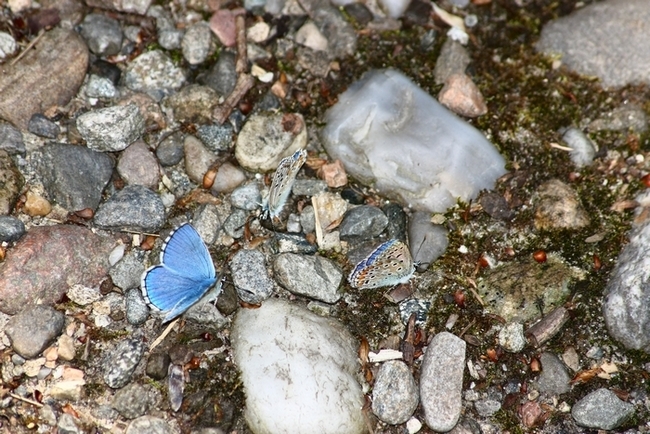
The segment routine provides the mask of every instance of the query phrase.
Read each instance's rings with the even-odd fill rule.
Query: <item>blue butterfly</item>
[[[151,267],[143,273],[141,285],[142,293],[149,306],[154,310],[159,311],[164,315],[163,323],[169,321],[180,315],[204,296],[217,280],[215,269],[207,247],[196,230],[188,222],[178,227],[168,236],[163,245],[160,255],[160,264]]]
[[[381,244],[364,259],[358,263],[349,275],[348,280],[353,288],[366,289],[370,289],[388,286],[392,286],[402,283],[407,283],[415,272],[415,265],[408,248],[406,244],[396,239],[391,239]]]
[[[280,162],[274,174],[268,196],[265,200],[262,207],[262,216],[265,220],[277,218],[281,212],[289,196],[297,174],[307,159],[307,152],[304,150],[298,150],[293,155],[283,158]]]

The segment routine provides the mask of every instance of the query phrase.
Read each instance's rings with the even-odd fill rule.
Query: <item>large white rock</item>
[[[476,129],[450,112],[398,71],[388,69],[369,72],[339,97],[339,102],[328,111],[325,118],[327,124],[322,133],[323,144],[332,158],[341,160],[349,174],[366,184],[373,185],[383,194],[418,210],[442,213],[459,198],[465,201],[475,198],[482,189],[492,189],[497,178],[505,173],[504,160],[494,146]]]
[[[355,342],[349,332],[336,321],[318,316],[299,306],[277,299],[270,299],[265,301],[259,309],[240,309],[235,320],[231,335],[235,360],[240,370],[246,396],[245,416],[251,430],[257,434],[314,434],[361,434],[365,428],[363,413],[364,396],[355,374],[359,369],[355,348]]]

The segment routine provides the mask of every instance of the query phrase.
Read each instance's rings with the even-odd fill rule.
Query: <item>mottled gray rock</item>
[[[126,255],[110,269],[109,274],[114,285],[124,290],[135,288],[139,287],[142,274],[145,268],[143,264],[143,256],[141,252],[133,251]]]
[[[506,351],[516,353],[522,351],[527,343],[527,340],[524,334],[524,329],[523,324],[516,322],[511,322],[504,325],[500,331],[498,337],[499,345],[505,349]]]
[[[645,0],[611,0],[592,4],[577,10],[571,14],[548,23],[543,27],[537,49],[551,55],[560,54],[563,64],[583,75],[599,77],[605,87],[617,87],[635,83],[643,83],[650,84],[650,50],[647,43],[647,36],[650,32],[650,11]]]
[[[43,155],[40,165],[44,186],[51,198],[57,203],[69,211],[75,211],[87,208],[96,209],[100,203],[102,192],[110,180],[114,165],[112,158],[107,155],[84,147],[65,144],[51,144],[43,147]]]
[[[650,304],[650,269],[647,265],[647,249],[650,244],[650,220],[645,220],[633,229],[630,234],[630,241],[623,249],[618,258],[615,268],[610,277],[605,292],[605,298],[603,306],[603,312],[609,334],[628,348],[640,350],[650,354],[650,312],[648,308]]]
[[[211,121],[213,108],[218,102],[218,95],[214,90],[209,87],[196,84],[190,84],[163,100],[163,106],[170,108],[173,112],[175,121],[183,123],[192,123],[205,124]]]
[[[244,210],[235,208],[229,216],[225,219],[223,226],[224,231],[230,236],[236,239],[241,238],[244,234],[244,227],[248,219],[248,212]]]
[[[28,131],[32,133],[41,137],[53,139],[57,138],[60,132],[59,126],[40,113],[35,113],[30,119],[28,125]]]
[[[237,78],[237,74],[235,66],[235,61],[236,57],[234,53],[223,49],[220,53],[218,61],[215,63],[205,75],[199,77],[199,81],[215,90],[220,95],[227,96],[231,93],[235,86]]]
[[[420,381],[420,400],[424,411],[426,424],[433,430],[443,432],[451,430],[459,420],[462,404],[461,394],[462,390],[463,374],[465,363],[465,352],[466,344],[463,340],[448,332],[443,332],[436,335],[429,344],[422,363]]]
[[[0,242],[10,242],[17,241],[25,232],[25,226],[23,222],[15,217],[9,216],[0,215]]]
[[[126,148],[121,155],[117,165],[117,170],[124,181],[128,184],[142,185],[148,188],[156,188],[161,178],[160,171],[157,160],[144,141],[138,140]]]
[[[0,184],[3,188],[0,188],[0,215],[5,215],[10,214],[20,194],[24,184],[24,179],[11,157],[4,151],[0,151]]]
[[[165,208],[161,199],[157,194],[143,186],[137,185],[129,185],[109,198],[105,203],[100,206],[94,218],[95,224],[100,227],[107,229],[128,229],[137,231],[156,232],[161,229],[165,221]]]
[[[482,399],[477,401],[473,404],[479,416],[484,417],[489,417],[493,415],[501,409],[501,402],[496,400],[490,399]]]
[[[65,324],[65,316],[60,312],[48,306],[40,305],[28,306],[22,311],[10,319],[6,326],[5,331],[11,342],[12,348],[19,354],[28,359],[36,357],[53,341],[59,336],[62,331]]]
[[[447,38],[443,45],[439,56],[436,61],[434,72],[435,80],[436,84],[444,84],[451,75],[455,74],[464,74],[471,60],[469,55],[461,43],[456,41],[451,38]]]
[[[85,89],[86,96],[90,98],[94,98],[109,99],[114,98],[118,96],[118,92],[113,82],[109,78],[91,74],[88,79]]]
[[[259,304],[271,296],[275,289],[274,284],[269,276],[266,268],[264,255],[260,252],[256,250],[252,250],[240,249],[231,259],[229,265],[233,281],[238,295],[240,299],[248,303],[255,304]]]
[[[145,301],[139,288],[134,288],[126,291],[125,303],[126,317],[128,323],[135,326],[143,324],[147,319],[149,315],[149,309]]]
[[[87,14],[81,25],[81,35],[85,40],[91,52],[99,56],[110,56],[119,53],[121,47],[123,35],[119,22],[103,14]]]
[[[0,151],[4,151],[11,155],[15,155],[17,154],[24,155],[26,151],[21,131],[9,124],[4,122],[0,122]]]
[[[232,125],[228,123],[224,123],[223,125],[213,124],[208,124],[200,125],[197,130],[197,135],[201,141],[205,144],[207,148],[214,152],[225,151],[229,150],[233,145],[233,134],[234,130]]]
[[[277,244],[276,244],[278,253],[294,253],[306,255],[314,255],[317,251],[317,246],[308,242],[304,236],[298,234],[276,233],[275,236]]]
[[[211,42],[212,33],[207,22],[203,21],[199,21],[189,26],[186,30],[181,43],[182,52],[184,57],[190,65],[197,65],[203,62],[209,55],[212,47],[212,40]]]
[[[212,204],[203,204],[196,208],[192,222],[192,224],[208,247],[211,245],[217,240],[222,224],[222,215],[223,211],[219,206]]]
[[[560,395],[569,392],[571,387],[570,384],[571,379],[563,362],[554,354],[545,351],[540,357],[540,359],[542,370],[538,380],[538,385],[540,392],[546,393],[550,395]]]
[[[148,413],[151,409],[158,408],[162,400],[161,393],[153,386],[149,384],[141,385],[137,383],[131,383],[116,392],[113,398],[111,405],[121,416],[127,419],[134,419]]]
[[[318,256],[305,256],[292,253],[284,253],[276,257],[273,266],[275,276],[279,283],[291,292],[296,294],[305,296],[331,304],[337,302],[342,295],[338,290],[343,276],[342,272],[336,264],[329,259]]]
[[[122,388],[130,382],[132,375],[141,359],[144,349],[144,342],[141,333],[134,333],[133,336],[120,342],[111,350],[106,353],[102,363],[103,367],[103,376],[104,380],[108,386],[114,389]]]
[[[165,96],[180,88],[185,82],[186,78],[183,70],[175,66],[169,57],[159,50],[146,51],[128,64],[126,71],[124,80],[127,87],[132,90],[146,93],[159,102]]]
[[[241,209],[251,211],[259,208],[262,202],[261,194],[257,183],[248,183],[237,188],[230,194],[230,201],[233,206]]]
[[[426,212],[414,212],[409,220],[409,246],[414,261],[420,264],[418,268],[423,270],[428,268],[430,264],[443,254],[445,253],[448,245],[448,234],[446,229],[441,225],[436,225],[431,222],[431,214]]]
[[[95,110],[83,114],[77,118],[77,128],[80,134],[87,143],[88,147],[94,150],[105,152],[115,152],[123,150],[137,139],[144,133],[145,127],[145,120],[136,104],[130,104],[123,106],[113,106]]]
[[[169,424],[163,419],[157,417],[145,415],[136,419],[132,420],[126,429],[125,434],[171,434],[175,432]]]
[[[417,387],[409,368],[403,361],[393,360],[382,364],[376,376],[372,394],[372,411],[380,420],[393,425],[404,423],[409,419],[417,407],[419,400],[419,396]]]
[[[361,240],[374,238],[380,234],[385,229],[388,224],[388,219],[384,213],[378,207],[367,205],[363,205],[358,207],[353,208],[346,212],[339,226],[340,235],[341,239],[348,240]]]
[[[327,192],[329,189],[326,182],[321,180],[313,179],[296,179],[292,188],[293,194],[299,196],[313,196],[321,192]]]
[[[178,132],[170,135],[161,141],[156,150],[156,155],[159,161],[162,166],[172,166],[179,163],[184,156],[184,152],[183,137],[182,133]]]
[[[202,184],[204,175],[217,160],[216,155],[209,151],[205,145],[200,140],[193,136],[188,135],[184,140],[185,169],[190,179],[197,184]]]
[[[577,402],[572,409],[571,414],[578,425],[589,428],[612,430],[620,426],[635,413],[634,404],[627,403],[619,399],[614,392],[607,389],[601,388],[590,393]]]

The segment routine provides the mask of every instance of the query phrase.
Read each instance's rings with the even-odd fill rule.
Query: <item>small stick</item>
[[[39,402],[22,397],[13,393],[9,393],[10,396],[15,399],[28,403],[40,408],[43,407],[43,404],[39,403]]]
[[[154,341],[150,347],[150,350],[152,350],[160,344],[166,337],[168,335],[179,320],[179,318],[178,318],[171,322],[170,323],[160,336]]]
[[[570,152],[574,151],[574,149],[570,147],[566,147],[552,142],[551,144],[550,142],[550,147],[561,150]]]
[[[216,107],[215,108],[212,115],[216,123],[223,124],[239,101],[253,86],[255,82],[253,77],[245,73],[239,75],[235,88],[222,104]]]
[[[12,66],[25,56],[28,51],[39,41],[44,34],[45,33],[45,29],[41,29],[39,33],[35,39],[29,43],[23,51],[14,59],[12,61],[9,66]]]
[[[239,74],[247,73],[248,69],[247,48],[246,40],[245,15],[237,15],[235,19],[236,19],[236,38],[237,48],[236,71]]]

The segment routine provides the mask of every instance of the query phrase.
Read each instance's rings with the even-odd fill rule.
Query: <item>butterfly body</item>
[[[262,209],[262,215],[264,219],[274,219],[278,217],[287,201],[298,172],[307,159],[307,152],[304,150],[298,150],[293,154],[281,160],[274,174],[268,196],[264,202]]]
[[[151,267],[143,273],[141,285],[142,294],[150,307],[155,310],[159,311],[164,315],[163,322],[169,321],[180,315],[204,296],[217,280],[215,269],[207,247],[196,230],[190,224],[186,223],[173,230],[165,241],[160,254],[160,264]]]
[[[387,286],[392,286],[402,283],[408,283],[415,270],[415,266],[407,246],[402,242],[393,238],[381,244],[374,250],[363,260],[357,264],[350,274],[348,280],[352,287],[363,289],[372,289]]]

